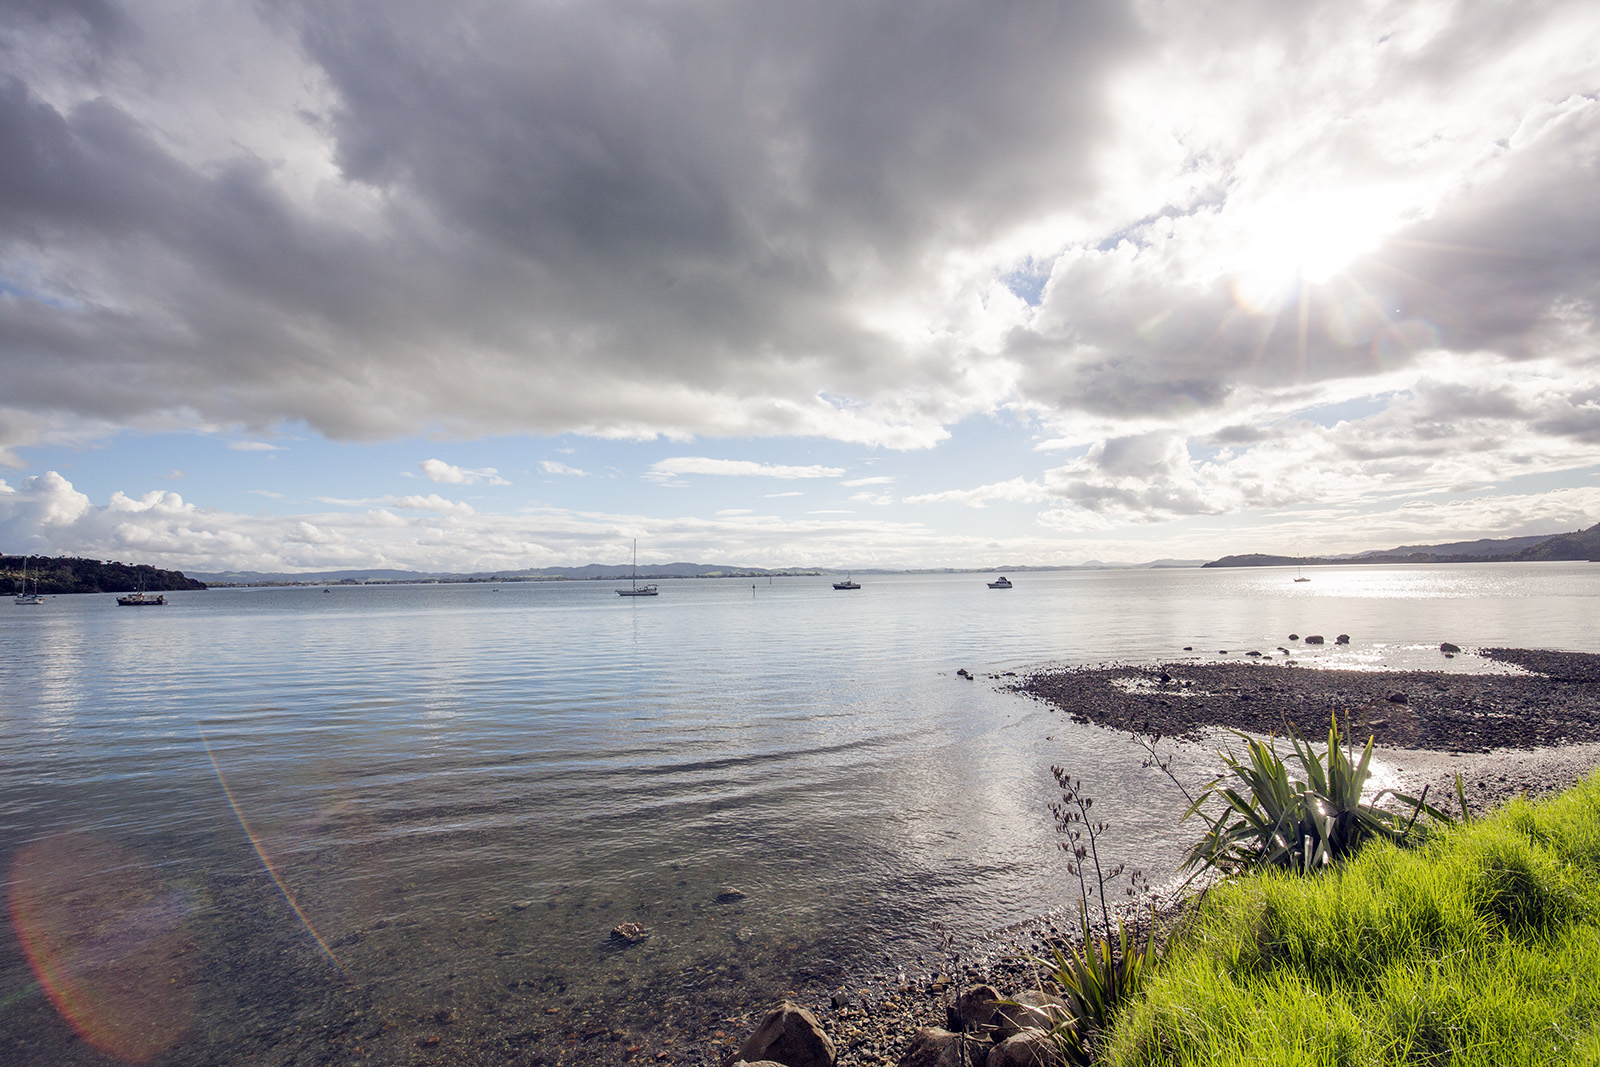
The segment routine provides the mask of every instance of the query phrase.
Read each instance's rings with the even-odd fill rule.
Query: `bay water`
[[[1295,649],[1302,667],[1503,670],[1470,654],[1444,660],[1439,642],[1599,652],[1600,564],[1553,563],[1317,568],[1304,583],[1282,568],[1023,572],[998,591],[981,574],[859,574],[860,590],[836,591],[821,577],[663,581],[658,598],[618,598],[611,582],[254,588],[168,593],[166,607],[121,609],[110,595],[56,596],[37,608],[0,603],[0,866],[10,919],[0,943],[0,1063],[97,1063],[145,1049],[156,1063],[326,1062],[430,1056],[429,1033],[500,1033],[492,1063],[582,1039],[575,1017],[646,1042],[674,1019],[728,1019],[789,991],[939,969],[936,928],[963,944],[1077,900],[1049,813],[1053,763],[1070,769],[1108,817],[1107,855],[1166,880],[1193,828],[1176,826],[1184,802],[1125,736],[1072,722],[1005,685],[1039,667],[1226,659],[1283,645],[1290,633],[1328,635],[1328,646]],[[136,1039],[129,1016],[171,1021]],[[649,936],[628,946],[610,933],[635,923]]]

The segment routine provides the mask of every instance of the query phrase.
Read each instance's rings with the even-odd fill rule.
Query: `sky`
[[[751,3],[747,0],[136,0],[0,0],[0,551],[139,561],[177,569],[488,571],[595,563],[680,561],[764,567],[972,567],[1195,559],[1252,551],[1304,555],[1574,530],[1600,522],[1600,11],[1592,1],[1152,0]]]

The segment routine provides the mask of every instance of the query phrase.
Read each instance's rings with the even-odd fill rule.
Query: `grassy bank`
[[[1491,817],[1440,832],[1419,849],[1373,846],[1347,864],[1309,879],[1279,874],[1256,875],[1212,890],[1174,940],[1142,999],[1118,1024],[1104,1062],[1129,1065],[1318,1064],[1543,1064],[1600,1062],[1600,773],[1567,792],[1537,805],[1517,800]]]

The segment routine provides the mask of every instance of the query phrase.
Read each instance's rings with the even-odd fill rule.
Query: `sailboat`
[[[1297,583],[1308,582],[1312,579],[1300,575],[1300,569],[1297,565],[1297,576],[1292,580]]]
[[[630,589],[616,589],[618,595],[628,597],[653,596],[659,595],[659,590],[655,584],[647,584],[641,587],[637,583],[637,539],[633,540],[633,558],[632,579]]]
[[[21,588],[14,598],[17,605],[42,605],[45,601],[44,597],[38,592],[38,581],[36,576],[34,583],[34,591],[30,594],[28,590],[26,572],[26,565],[28,557],[24,557],[22,567]]]

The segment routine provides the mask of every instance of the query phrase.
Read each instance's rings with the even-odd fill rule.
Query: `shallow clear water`
[[[1076,899],[1054,847],[1050,764],[1065,763],[1115,817],[1111,848],[1159,879],[1171,875],[1181,804],[1122,736],[1068,723],[987,677],[1044,665],[1229,657],[1286,644],[1289,633],[1327,635],[1323,649],[1295,648],[1302,665],[1479,670],[1489,666],[1470,655],[1444,661],[1438,642],[1600,651],[1594,625],[1600,565],[1528,564],[1316,569],[1299,585],[1285,569],[1018,573],[1014,590],[988,590],[981,575],[860,576],[860,591],[836,592],[820,578],[665,582],[657,599],[617,598],[610,583],[248,589],[169,593],[165,608],[118,609],[110,596],[53,597],[41,608],[0,603],[0,861],[13,919],[0,947],[0,1062],[51,1062],[67,1046],[27,1044],[58,1014],[101,1050],[129,1040],[66,992],[33,984],[42,962],[91,937],[36,900],[96,891],[99,914],[162,904],[160,929],[182,928],[166,985],[186,988],[184,1024],[161,1052],[171,1062],[205,1062],[249,1033],[281,1027],[313,987],[324,1004],[351,995],[402,1030],[445,1004],[462,1018],[531,1019],[597,1002],[641,1032],[681,986],[724,1007],[926,953],[935,921],[966,939]],[[624,951],[607,938],[622,921],[646,925],[651,938]],[[260,1062],[322,1062],[308,1050]]]

